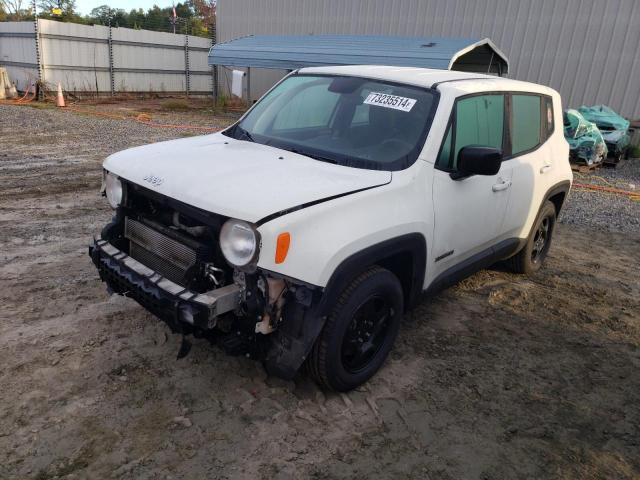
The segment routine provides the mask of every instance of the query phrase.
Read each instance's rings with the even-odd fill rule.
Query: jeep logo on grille
[[[152,175],[148,175],[144,177],[144,180],[151,184],[151,185],[156,187],[161,185],[164,181],[164,179],[163,178]]]

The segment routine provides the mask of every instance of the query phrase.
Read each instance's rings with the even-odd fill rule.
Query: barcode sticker
[[[411,111],[417,100],[410,98],[375,92],[371,92],[364,101],[363,103],[366,104],[390,108],[407,112]]]

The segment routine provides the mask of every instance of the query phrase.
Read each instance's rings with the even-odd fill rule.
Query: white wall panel
[[[88,92],[102,92],[109,91],[110,87],[109,73],[104,71],[86,70],[76,70],[60,69],[49,67],[45,67],[43,73],[47,83],[54,89],[59,81],[65,91],[77,93]]]
[[[154,92],[158,93],[181,92],[185,92],[185,87],[186,79],[184,74],[165,74],[125,72],[125,73],[115,72],[115,88],[117,92]]]
[[[18,89],[23,91],[26,90],[27,86],[37,78],[37,64],[35,43],[33,35],[34,31],[34,22],[0,22],[0,66],[4,66],[7,70],[10,80],[15,83]]]
[[[84,91],[106,93],[111,91],[109,52],[109,28],[51,21],[40,19],[39,23],[41,60],[43,67],[43,79],[53,88],[59,81],[65,90],[80,92]],[[121,28],[112,28],[112,53],[115,91],[142,92],[185,92],[187,81],[185,55],[186,35]],[[36,65],[35,36],[25,36],[34,32],[34,22],[1,22],[0,27],[0,64],[5,63],[12,79],[17,80],[19,89],[23,89],[29,78],[37,77],[37,69],[23,65],[17,66],[11,64],[25,64]],[[190,92],[203,93],[212,93],[212,73],[207,61],[208,49],[211,43],[207,38],[188,36],[189,53],[190,87]]]

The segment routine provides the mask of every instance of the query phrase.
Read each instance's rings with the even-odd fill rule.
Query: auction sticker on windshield
[[[364,101],[363,104],[367,104],[400,110],[407,112],[411,111],[417,100],[410,98],[375,92],[371,92]]]

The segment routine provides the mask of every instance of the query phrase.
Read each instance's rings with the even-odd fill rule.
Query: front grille
[[[125,221],[125,236],[130,242],[130,256],[169,279],[182,284],[187,270],[195,265],[197,260],[197,254],[195,250],[142,223],[127,217]]]

